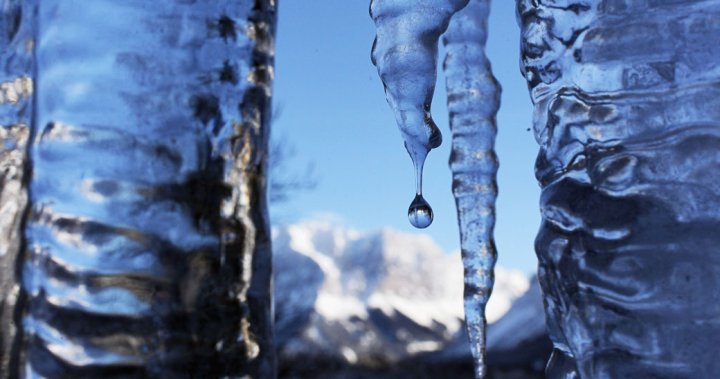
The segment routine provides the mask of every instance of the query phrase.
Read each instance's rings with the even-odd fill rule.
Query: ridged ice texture
[[[24,339],[23,376],[57,378],[161,377],[166,378],[273,377],[273,363],[270,323],[270,252],[264,188],[264,175],[272,68],[275,7],[273,1],[186,1],[104,0],[82,1],[44,0],[39,3],[36,54],[36,110],[30,154],[34,165],[30,189],[30,212],[25,230],[27,249],[22,274],[27,303],[22,320]]]
[[[720,210],[720,37],[720,2],[713,0],[566,0],[544,1],[518,0],[518,12],[522,30],[522,63],[535,106],[534,129],[541,147],[535,172],[543,188],[541,202],[543,223],[535,244],[540,263],[539,276],[544,291],[548,324],[555,349],[547,370],[548,378],[711,378],[720,372],[716,341],[720,340]]]
[[[498,162],[494,149],[495,138],[497,130],[495,117],[500,105],[500,86],[492,74],[490,63],[484,52],[487,35],[487,24],[490,8],[490,0],[470,0],[467,6],[453,16],[443,38],[446,54],[444,62],[450,124],[452,132],[452,150],[449,164],[453,175],[452,188],[456,203],[460,233],[465,285],[464,300],[466,322],[476,369],[476,378],[482,378],[485,373],[485,307],[491,293],[494,280],[493,270],[497,255],[493,237],[493,230],[495,222],[495,202],[497,195],[496,177]]]
[[[20,342],[16,317],[22,308],[18,267],[23,248],[22,227],[28,201],[27,190],[28,165],[27,148],[33,111],[33,66],[34,20],[35,1],[25,0],[6,0],[0,2],[0,216],[0,378],[7,378],[16,373],[20,358],[18,346]]]
[[[370,14],[376,25],[376,37],[373,44],[371,58],[384,85],[387,101],[393,111],[407,150],[413,162],[416,178],[416,194],[409,208],[408,215],[412,224],[419,228],[426,228],[432,221],[432,210],[422,195],[422,174],[424,162],[429,151],[442,143],[441,134],[430,114],[432,100],[437,74],[437,61],[438,39],[445,30],[452,15],[467,4],[468,0],[372,0],[370,6]]]

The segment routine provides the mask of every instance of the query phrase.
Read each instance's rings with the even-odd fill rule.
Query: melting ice
[[[422,169],[427,153],[441,143],[440,133],[430,114],[431,102],[437,71],[438,39],[445,33],[443,40],[447,51],[444,67],[453,140],[450,166],[453,173],[453,193],[456,200],[465,274],[465,311],[472,352],[476,363],[476,375],[479,379],[485,375],[485,306],[491,293],[496,252],[492,236],[497,189],[496,182],[497,160],[493,149],[496,130],[495,115],[499,106],[499,86],[491,73],[489,63],[484,53],[490,0],[452,1],[424,0],[373,0],[369,10],[378,30],[372,51],[372,58],[385,88],[385,92],[416,170],[416,195],[408,211],[411,224],[422,229],[432,222],[432,210],[422,196]]]
[[[408,211],[409,219],[414,226],[421,228],[427,227],[432,221],[432,210],[422,196],[422,173],[424,162],[430,150],[439,146],[442,141],[441,133],[433,120],[430,112],[437,72],[437,63],[438,39],[445,30],[452,15],[468,1],[447,1],[427,0],[417,1],[373,0],[370,6],[370,14],[376,25],[376,34],[371,56],[384,85],[387,100],[393,111],[407,150],[413,162],[416,174],[416,196]]]

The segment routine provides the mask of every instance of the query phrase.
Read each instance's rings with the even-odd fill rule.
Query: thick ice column
[[[534,130],[541,147],[535,172],[543,188],[541,202],[543,221],[536,243],[548,323],[555,350],[547,369],[549,378],[644,378],[649,377],[700,378],[717,376],[720,366],[716,353],[720,330],[717,318],[720,313],[720,181],[720,102],[720,3],[712,0],[684,1],[576,0],[538,2],[518,0],[518,14],[522,29],[523,70],[535,105]]]
[[[23,247],[22,228],[28,201],[27,186],[29,167],[27,148],[33,112],[33,57],[35,14],[36,1],[27,0],[0,0],[0,142],[0,224],[0,378],[9,378],[17,371],[21,350],[19,346],[20,341],[19,326],[16,322],[18,314],[22,309],[22,300],[20,296],[20,278],[18,266]]]
[[[452,187],[457,209],[465,277],[464,301],[467,329],[476,366],[476,376],[480,379],[485,373],[485,308],[494,283],[493,269],[497,255],[493,237],[493,230],[495,222],[495,202],[497,194],[496,176],[498,163],[494,148],[495,137],[497,129],[495,117],[500,105],[500,86],[492,74],[489,61],[484,52],[487,35],[487,24],[490,8],[490,0],[470,0],[467,6],[453,16],[443,37],[446,53],[444,64],[450,124],[452,132],[452,151],[449,164],[453,174],[453,183]]]
[[[29,210],[26,224],[22,276],[23,308],[15,320],[22,324],[21,371],[9,374],[33,377],[204,377],[237,377],[270,378],[274,376],[270,305],[270,247],[265,195],[265,163],[270,112],[275,14],[275,1],[78,1],[44,0],[38,4],[35,50],[34,116],[29,153],[32,163]]]

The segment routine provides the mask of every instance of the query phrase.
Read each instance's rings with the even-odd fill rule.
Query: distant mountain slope
[[[320,358],[340,362],[373,366],[392,364],[417,356],[442,350],[454,343],[462,332],[462,267],[459,254],[445,254],[428,236],[402,233],[387,229],[374,233],[364,233],[319,222],[308,222],[275,229],[273,235],[274,251],[276,319],[276,337],[281,359],[295,360]],[[495,289],[487,311],[490,322],[497,320],[509,309],[512,302],[529,288],[529,280],[519,272],[497,268]]]

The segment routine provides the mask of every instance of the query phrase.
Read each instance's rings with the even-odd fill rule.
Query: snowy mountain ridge
[[[404,233],[388,229],[373,233],[365,233],[319,221],[312,221],[276,228],[273,233],[278,345],[286,356],[333,354],[350,363],[379,359],[394,361],[418,353],[439,350],[460,333],[463,315],[462,302],[463,278],[459,253],[447,254],[433,242],[429,236]],[[521,273],[498,267],[496,271],[496,286],[488,308],[488,320],[493,323],[510,308],[511,303],[528,289],[530,281]],[[383,357],[374,357],[381,351]]]

